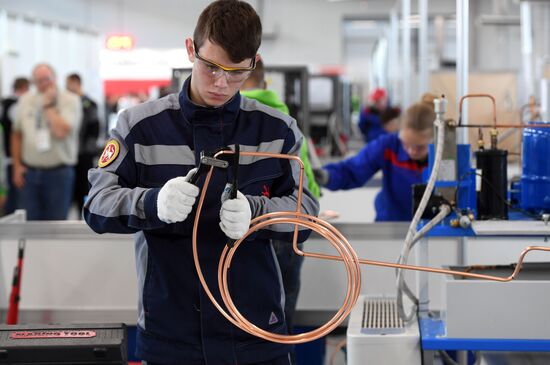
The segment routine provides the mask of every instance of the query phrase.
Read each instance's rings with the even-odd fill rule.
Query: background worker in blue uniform
[[[427,166],[428,148],[433,138],[433,123],[435,116],[433,104],[428,101],[434,99],[424,95],[422,101],[409,107],[401,118],[400,132],[384,135],[370,142],[354,156],[339,162],[326,165],[321,169],[316,171],[317,179],[321,184],[330,190],[346,190],[361,187],[379,170],[383,170],[383,177],[382,188],[375,199],[376,221],[407,221],[412,219],[412,184],[422,183],[422,174]]]
[[[303,138],[294,119],[260,103],[240,96],[239,89],[254,68],[261,39],[261,22],[253,8],[244,1],[221,0],[210,3],[200,15],[193,36],[185,40],[189,60],[193,63],[192,75],[184,82],[181,92],[127,109],[120,116],[96,168],[89,171],[91,187],[84,211],[86,222],[97,232],[135,233],[139,299],[138,305],[137,356],[149,364],[184,364],[188,365],[221,364],[289,364],[290,346],[266,341],[242,331],[225,319],[212,304],[199,282],[193,260],[191,236],[196,211],[195,202],[204,181],[204,175],[194,184],[188,183],[195,171],[201,152],[239,144],[241,151],[256,151],[298,155]],[[215,169],[205,200],[198,229],[198,253],[203,273],[212,293],[223,306],[218,289],[217,268],[221,252],[229,238],[238,239],[248,231],[251,218],[270,212],[295,210],[299,168],[287,160],[240,156],[237,199],[221,199],[227,182],[232,180],[232,170]],[[281,334],[287,333],[283,308],[285,299],[279,268],[270,239],[292,240],[293,225],[268,226],[248,237],[233,260],[229,274],[230,292],[236,306],[247,319],[264,330]],[[301,209],[305,213],[317,215],[318,203],[305,188]],[[298,239],[304,241],[311,232],[300,228]]]
[[[300,271],[304,258],[294,252],[292,245],[287,242],[274,240],[272,244],[276,252],[282,275],[285,293],[285,315],[289,332],[292,333],[293,319],[300,287]],[[275,91],[267,89],[263,62],[260,58],[256,63],[256,67],[241,88],[241,95],[258,101],[266,105],[276,109],[286,114],[290,114],[287,106],[279,97]],[[307,185],[310,192],[318,199],[320,196],[320,188],[315,179],[308,155],[308,143],[304,141],[300,153],[300,157],[304,165],[304,171],[307,177]]]
[[[369,94],[368,101],[369,105],[368,105],[360,111],[358,126],[363,136],[364,141],[367,143],[378,138],[379,136],[390,133],[395,132],[394,124],[390,123],[396,115],[400,115],[400,108],[391,106],[389,102],[386,90],[382,88],[376,88]]]

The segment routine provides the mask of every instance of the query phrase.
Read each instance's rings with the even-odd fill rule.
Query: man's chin
[[[225,104],[230,99],[226,97],[222,98],[216,98],[208,97],[206,100],[208,106],[213,107],[219,107]]]

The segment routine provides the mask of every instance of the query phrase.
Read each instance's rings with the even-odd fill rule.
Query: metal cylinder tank
[[[543,211],[550,212],[550,128],[525,128],[523,134],[522,157],[521,196],[521,206],[523,209],[532,210],[539,212]]]

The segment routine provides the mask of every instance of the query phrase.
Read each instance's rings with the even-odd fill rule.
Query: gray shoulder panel
[[[286,114],[276,109],[267,106],[263,104],[256,100],[248,98],[241,94],[241,102],[240,109],[246,111],[260,111],[273,117],[279,119],[283,121],[290,127],[291,123],[295,123],[295,119]]]
[[[180,107],[178,96],[178,94],[170,94],[160,99],[146,102],[127,109],[122,112],[122,113],[126,114],[130,130],[138,123],[144,119],[149,117],[160,113],[165,110],[170,109],[179,109]]]
[[[247,98],[246,96],[241,95],[241,109],[245,111],[260,111],[284,122],[292,132],[296,141],[295,148],[288,153],[298,154],[302,143],[303,135],[299,128],[297,123],[295,119],[286,114],[279,111],[273,108],[267,106],[254,99]]]

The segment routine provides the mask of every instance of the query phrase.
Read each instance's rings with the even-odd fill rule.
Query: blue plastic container
[[[521,207],[524,209],[538,211],[550,211],[550,128],[525,128],[523,134],[522,159],[521,196]],[[547,122],[535,122],[538,123],[550,124]]]

